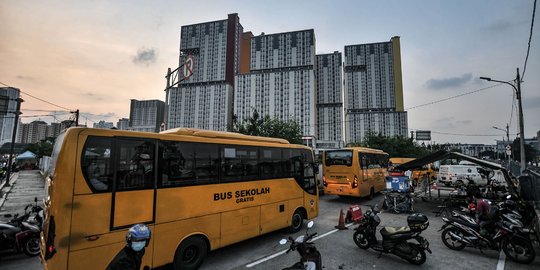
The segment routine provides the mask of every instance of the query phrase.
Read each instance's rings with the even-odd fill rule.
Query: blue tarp
[[[21,160],[32,159],[36,159],[36,155],[30,151],[27,151],[23,153],[16,157],[16,160]]]

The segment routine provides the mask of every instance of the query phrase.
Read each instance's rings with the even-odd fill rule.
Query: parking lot
[[[500,259],[498,251],[467,248],[461,251],[454,251],[449,249],[442,243],[439,230],[443,224],[442,220],[433,213],[441,202],[434,199],[424,202],[418,198],[415,202],[415,210],[426,214],[429,218],[430,226],[422,234],[430,243],[432,254],[428,253],[426,263],[420,266],[413,265],[402,259],[390,254],[380,254],[373,250],[363,250],[357,247],[352,238],[354,225],[350,226],[348,230],[335,230],[338,220],[340,209],[347,210],[352,204],[360,204],[364,212],[369,206],[379,203],[383,197],[380,193],[372,200],[352,198],[342,198],[330,195],[320,197],[320,215],[315,220],[315,227],[309,230],[325,236],[315,240],[315,244],[321,254],[324,269],[419,269],[540,269],[540,249],[536,246],[537,257],[533,263],[528,265],[521,265],[504,259],[504,253]],[[201,269],[281,269],[292,265],[300,259],[296,251],[285,254],[279,254],[289,246],[279,246],[279,240],[290,236],[285,232],[279,231],[214,251],[209,256]],[[407,226],[406,214],[380,213],[381,226]],[[380,239],[380,233],[376,236]]]
[[[434,211],[441,202],[436,200],[437,192],[433,192],[434,199],[424,202],[417,198],[414,205],[415,210],[426,214],[429,218],[430,225],[422,234],[429,242],[433,254],[428,253],[426,263],[420,266],[411,265],[406,261],[390,254],[381,254],[372,250],[363,250],[357,247],[353,241],[353,229],[356,225],[349,225],[349,230],[338,230],[334,228],[338,223],[339,213],[342,208],[345,212],[351,205],[359,204],[364,212],[371,206],[381,202],[384,196],[377,194],[373,200],[358,198],[343,198],[331,195],[320,196],[320,210],[319,215],[315,220],[315,226],[310,231],[317,232],[320,238],[314,241],[321,254],[324,269],[498,269],[540,269],[540,249],[536,246],[537,257],[533,263],[528,265],[521,265],[507,260],[499,256],[499,252],[488,250],[481,251],[476,249],[467,248],[461,251],[454,251],[449,249],[441,242],[439,230],[443,223],[440,217],[435,217]],[[279,245],[279,240],[291,236],[295,237],[306,231],[303,230],[299,233],[292,235],[284,231],[278,231],[255,238],[214,251],[209,254],[201,269],[281,269],[292,265],[300,259],[297,253],[280,254],[289,247]],[[30,258],[20,254],[0,258],[0,269],[27,270],[39,270],[41,266],[37,257]],[[406,226],[407,214],[383,213],[379,214],[381,221],[380,226]],[[29,189],[19,185],[20,192],[14,189],[10,195],[10,204],[4,204],[5,208],[11,204],[15,205],[18,193],[21,194],[21,201],[28,201],[28,196],[22,196],[29,193]],[[449,191],[444,191],[440,194],[445,197]]]

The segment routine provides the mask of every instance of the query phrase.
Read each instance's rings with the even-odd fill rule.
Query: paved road
[[[438,203],[434,201],[423,202],[419,200],[415,205],[416,210],[428,215],[430,222],[430,226],[423,234],[430,242],[434,254],[428,254],[426,263],[421,266],[414,266],[395,256],[387,254],[380,255],[372,250],[362,250],[357,247],[352,239],[354,225],[347,230],[333,232],[339,216],[340,209],[346,210],[350,205],[360,204],[364,211],[368,209],[368,205],[373,205],[382,201],[382,195],[378,195],[372,200],[349,198],[340,198],[336,196],[322,196],[320,202],[320,215],[315,221],[315,226],[311,231],[316,232],[320,235],[328,234],[314,242],[321,253],[324,269],[439,269],[489,269],[493,270],[540,269],[540,249],[537,248],[537,257],[534,263],[529,265],[521,265],[505,260],[499,260],[499,253],[495,251],[483,251],[467,248],[462,251],[451,251],[443,245],[438,230],[442,225],[442,221],[432,213]],[[281,269],[295,263],[300,258],[296,252],[279,255],[271,259],[267,258],[287,248],[278,244],[279,240],[290,236],[285,231],[278,231],[252,239],[211,252],[201,268],[202,270],[219,269],[257,269],[268,270]],[[0,258],[0,269],[27,270],[37,270],[42,268],[38,258],[29,258],[23,255]],[[32,176],[25,173],[19,175],[20,179],[31,178],[35,180],[17,182],[13,190],[13,198],[10,193],[5,205],[18,205],[23,208],[25,203],[15,203],[15,197],[22,201],[32,200],[35,195],[25,194],[27,192],[35,192],[40,193],[39,188],[24,188],[19,184],[39,182]],[[381,226],[406,226],[406,215],[388,213],[381,213],[380,217],[382,221]]]
[[[3,215],[7,214],[23,213],[26,205],[30,203],[34,203],[34,198],[37,197],[40,203],[44,197],[44,182],[39,170],[34,170],[32,171],[21,171],[14,174],[10,182],[12,187],[4,187],[1,189],[0,202],[0,223],[11,219]],[[27,270],[42,269],[41,264],[38,257],[33,257],[31,258],[23,254],[18,254],[14,255],[10,255],[0,256],[0,269],[19,270]]]

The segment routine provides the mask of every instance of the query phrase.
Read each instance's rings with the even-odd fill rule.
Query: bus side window
[[[166,187],[169,186],[181,186],[205,184],[210,182],[217,183],[218,172],[217,165],[219,160],[218,151],[218,146],[215,144],[211,144],[184,142],[162,141],[160,149],[161,179],[161,185]]]
[[[116,186],[118,191],[125,190],[151,188],[153,187],[154,173],[154,158],[155,146],[154,142],[139,140],[126,140],[120,139],[118,142],[117,177],[117,181]]]
[[[281,149],[277,148],[260,148],[260,156],[259,169],[261,174],[261,178],[266,179],[277,178],[282,177],[283,174],[281,166],[282,154]]]
[[[95,192],[111,191],[112,178],[111,165],[111,153],[112,139],[107,137],[89,137],[84,147],[83,154],[81,161],[81,166],[82,172],[91,189]]]
[[[229,182],[253,180],[259,178],[258,165],[258,148],[251,146],[228,145],[223,147],[222,156],[222,174],[221,180],[224,182]]]

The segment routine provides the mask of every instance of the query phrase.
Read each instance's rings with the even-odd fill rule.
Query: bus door
[[[153,223],[155,218],[155,195],[157,163],[156,158],[156,141],[151,139],[131,138],[118,138],[116,141],[115,152],[115,170],[114,185],[112,191],[112,209],[110,226],[112,230],[129,227],[134,224],[141,223]]]
[[[370,193],[371,183],[370,179],[374,176],[370,174],[372,170],[369,170],[369,158],[368,154],[360,152],[358,152],[358,157],[359,167],[358,165],[359,173],[359,182],[358,180],[360,196],[364,196]]]

